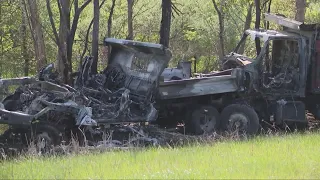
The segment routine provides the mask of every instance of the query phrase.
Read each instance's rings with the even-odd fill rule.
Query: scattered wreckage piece
[[[187,79],[191,78],[191,66],[192,62],[190,61],[179,61],[177,67],[173,68],[165,68],[161,75],[162,76],[164,81],[177,80]]]
[[[57,84],[45,81],[41,81],[30,78],[23,78],[19,79],[2,79],[2,86],[5,86],[21,84],[12,95],[7,96],[3,101],[3,108],[0,109],[1,114],[0,119],[0,123],[12,125],[31,125],[35,121],[40,119],[51,111],[69,113],[77,115],[76,122],[75,124],[78,125],[85,122],[89,117],[91,112],[88,108],[82,105],[76,103],[74,100],[80,97],[80,96],[70,91],[66,88]]]
[[[9,129],[4,134],[2,138],[6,142],[15,139],[17,143],[19,140],[22,144],[27,145],[32,141],[38,142],[45,141],[44,145],[37,144],[44,150],[50,148],[51,145],[59,145],[63,139],[63,133],[71,133],[67,130],[73,129],[74,126],[80,126],[82,125],[93,126],[97,125],[96,121],[91,118],[92,114],[90,107],[87,107],[83,104],[77,102],[84,97],[74,92],[69,91],[68,88],[46,81],[41,81],[30,78],[24,78],[22,79],[2,79],[3,85],[4,86],[17,84],[23,84],[17,88],[15,92],[4,99],[0,111],[0,124],[9,124]]]

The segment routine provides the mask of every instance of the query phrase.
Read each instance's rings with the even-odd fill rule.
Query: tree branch
[[[74,1],[74,6],[75,14],[78,10],[78,0],[74,0],[73,3]]]
[[[112,0],[112,3],[111,8],[109,13],[108,24],[107,22],[108,26],[107,35],[109,37],[111,36],[111,32],[112,26],[111,28],[112,24],[112,17],[114,12],[115,2],[117,0]]]
[[[215,0],[212,0],[214,7],[219,16],[221,16],[221,13],[217,5]]]
[[[82,60],[88,48],[88,44],[89,34],[92,27],[94,20],[93,22],[93,18],[92,21],[91,21],[86,33],[84,44],[84,48],[82,53],[80,57],[80,60]]]
[[[69,12],[71,12],[72,8],[72,6],[69,7]],[[73,4],[75,0],[71,0],[73,1],[69,4]]]
[[[50,1],[48,0],[46,0],[47,11],[48,11],[50,23],[52,28],[55,39],[55,42],[59,48],[61,46],[60,43],[59,37],[56,29],[55,23],[53,17],[52,9],[51,8]]]
[[[80,8],[79,11],[80,9],[80,14],[81,12],[92,0],[88,0],[85,2],[84,3]],[[78,0],[76,0],[76,1],[77,1]]]
[[[172,3],[171,5],[174,12],[179,16],[179,15],[183,13],[177,8],[177,7],[175,3]]]
[[[89,37],[89,34],[94,21],[94,18],[93,18],[90,23],[88,29],[87,28],[84,44],[84,48],[82,53],[80,57],[80,60],[82,60],[88,48],[88,44],[89,40],[88,41]],[[99,8],[100,10],[104,4],[105,4],[106,0],[103,0],[100,5]]]
[[[62,9],[61,5],[60,0],[57,0],[57,1],[59,12],[60,16],[62,13]]]
[[[71,28],[69,35],[72,40],[74,39],[75,32],[77,27],[79,18],[81,13],[83,10],[92,0],[87,0],[79,9],[78,6],[78,0],[74,0],[74,6],[75,12]]]
[[[225,54],[224,49],[225,49],[224,42],[224,30],[225,32],[224,23],[224,13],[221,5],[221,9],[219,9],[215,0],[212,0],[214,7],[218,15],[219,23],[219,53],[220,67],[222,67],[223,59],[223,58]]]

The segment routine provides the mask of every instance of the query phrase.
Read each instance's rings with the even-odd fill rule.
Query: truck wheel
[[[11,111],[17,111],[19,108],[19,99],[18,99],[13,95],[9,95],[11,96],[7,96],[3,101],[4,109]]]
[[[254,134],[258,132],[260,126],[259,123],[259,119],[258,115],[253,108],[247,105],[241,104],[232,104],[224,108],[221,114],[222,125],[223,129],[228,131],[229,132],[233,132],[237,131],[241,134],[247,133],[246,134],[250,135]]]
[[[42,153],[46,153],[50,151],[53,147],[60,144],[61,142],[60,131],[56,128],[53,126],[49,124],[37,123],[32,126],[32,132],[31,139],[34,142],[37,149],[37,151],[41,152]]]
[[[206,133],[210,133],[216,131],[220,121],[220,115],[216,108],[215,108],[211,106],[200,106],[202,107],[196,109],[191,112],[193,113],[187,113],[187,116],[189,116],[188,121],[186,125],[187,127],[187,131],[188,131],[193,134],[200,135]]]

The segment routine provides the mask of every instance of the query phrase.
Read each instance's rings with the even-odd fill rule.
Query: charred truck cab
[[[265,13],[265,19],[282,26],[283,30],[279,31],[262,29],[256,30],[246,30],[236,49],[223,59],[224,64],[221,72],[203,75],[203,78],[192,78],[188,80],[163,82],[160,86],[160,104],[167,109],[159,118],[159,123],[168,122],[173,119],[182,119],[189,131],[196,134],[201,134],[218,130],[237,131],[252,134],[256,133],[264,122],[282,127],[302,128],[307,126],[306,110],[314,114],[316,118],[320,118],[319,98],[320,78],[320,55],[320,28],[317,24],[308,25],[280,16]],[[257,54],[255,50],[255,42],[256,38],[260,39],[261,51]]]
[[[262,44],[260,53],[255,57],[250,59],[250,63],[242,67],[247,79],[246,90],[245,94],[241,97],[248,97],[247,102],[252,105],[260,116],[261,119],[270,123],[271,118],[278,125],[285,123],[288,125],[299,122],[298,124],[306,124],[307,122],[305,116],[305,103],[303,100],[306,96],[307,69],[309,61],[308,62],[307,43],[307,38],[293,32],[268,30],[247,30],[236,50],[246,39],[251,38],[254,45],[254,39],[259,38]],[[236,55],[238,60],[241,61],[244,56]],[[234,56],[233,52],[230,56]]]

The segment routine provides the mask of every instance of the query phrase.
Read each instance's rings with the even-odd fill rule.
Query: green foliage
[[[319,23],[320,21],[320,3],[315,1],[314,2],[310,2],[309,7],[308,9],[307,7],[306,14],[306,22],[309,23]]]
[[[218,17],[211,0],[174,0],[176,7],[181,11],[180,15],[175,13],[172,19],[170,45],[173,55],[170,66],[176,66],[178,61],[183,60],[190,60],[195,56],[200,57],[198,63],[199,71],[211,71],[217,69],[217,59],[219,40],[218,36],[219,28]],[[23,75],[24,61],[21,50],[21,30],[22,14],[20,1],[2,0],[0,6],[0,77],[15,77]],[[161,1],[147,0],[136,0],[133,11],[134,21],[133,19],[134,40],[158,43],[161,17]],[[219,6],[224,3],[223,9],[225,20],[225,52],[228,53],[233,50],[239,40],[244,29],[244,24],[249,3],[254,3],[254,0],[216,0]],[[78,28],[76,32],[75,41],[73,52],[73,69],[76,69],[80,60],[79,58],[83,50],[85,37],[88,27],[93,17],[93,6],[91,2],[82,13],[80,17]],[[38,0],[39,13],[42,21],[41,23],[45,33],[45,41],[47,60],[50,62],[55,62],[57,57],[57,47],[53,40],[53,35],[47,12],[45,1]],[[116,0],[116,3],[113,16],[113,23],[111,36],[117,38],[126,38],[127,34],[127,2],[122,0]],[[295,0],[272,0],[271,12],[283,14],[290,18],[294,18],[295,12]],[[101,45],[104,38],[107,34],[107,21],[109,17],[110,9],[112,1],[107,0],[105,4],[100,11],[100,33]],[[315,0],[308,0],[308,7],[306,13],[306,22],[320,22],[320,2]],[[33,41],[30,31],[27,24],[27,49],[30,59],[30,76],[35,74],[35,65]],[[59,11],[55,0],[51,2],[56,27],[59,25]],[[100,61],[99,65],[101,70],[106,64],[105,50],[101,46],[99,56]],[[90,55],[91,47],[91,32],[90,30],[88,49],[85,55]],[[255,8],[253,8],[251,28],[255,21]],[[270,28],[278,29],[277,25],[271,24]],[[80,5],[85,0],[79,0]],[[71,16],[74,14],[72,9]],[[263,20],[261,24],[263,28]]]
[[[22,68],[23,70],[23,59],[20,52],[21,46],[20,35],[21,19],[22,17],[20,8],[19,1],[12,1],[5,0],[0,2],[0,61],[0,77],[4,77],[21,76],[23,73]],[[28,43],[28,48],[32,50],[32,42],[30,37]],[[31,53],[33,52],[28,52]]]

